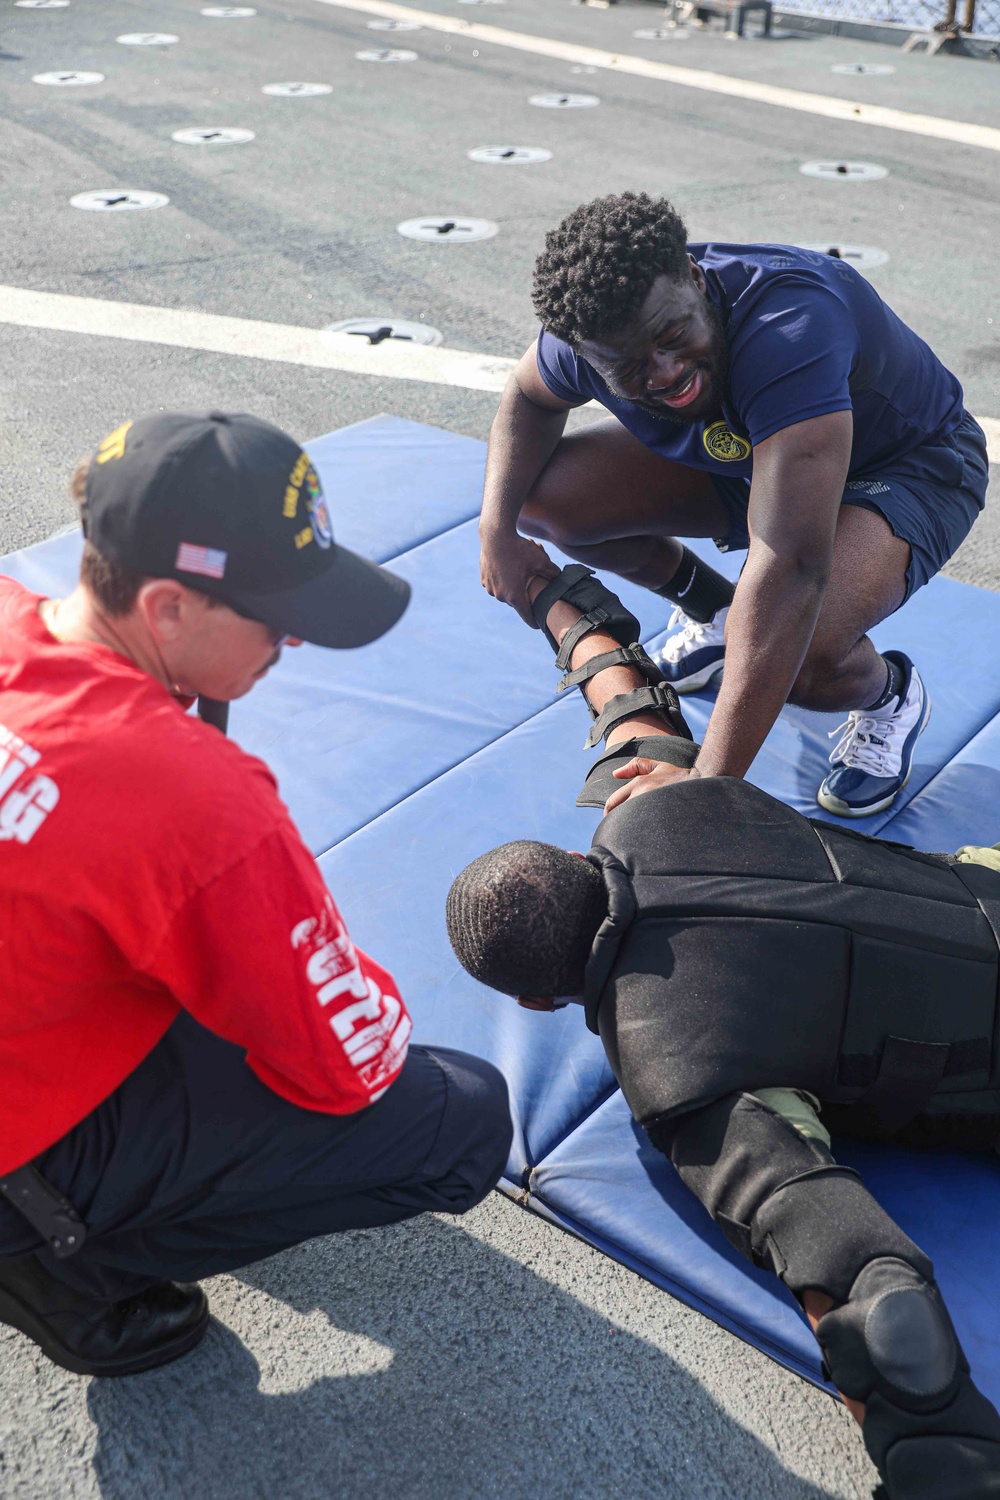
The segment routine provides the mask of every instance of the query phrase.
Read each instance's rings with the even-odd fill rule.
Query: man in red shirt
[[[397,1221],[427,1210],[465,1212],[497,1183],[512,1137],[504,1081],[487,1062],[442,1048],[407,1047],[412,1024],[391,975],[355,947],[265,765],[186,711],[197,695],[227,702],[248,693],[290,643],[352,648],[374,640],[399,620],[410,593],[405,581],[335,544],[321,487],[307,456],[285,433],[248,415],[200,416],[159,413],[118,428],[74,477],[86,537],[79,586],[64,600],[43,599],[8,578],[0,581],[0,1317],[27,1334],[59,1365],[82,1374],[124,1374],[153,1367],[192,1349],[205,1331],[209,1309],[196,1280],[244,1265],[315,1235]]]

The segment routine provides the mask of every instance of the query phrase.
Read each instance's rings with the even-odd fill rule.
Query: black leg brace
[[[625,607],[619,598],[596,577],[592,569],[580,564],[571,564],[561,570],[535,598],[533,609],[536,621],[556,653],[556,666],[561,671],[567,670],[574,647],[583,636],[598,628],[605,630],[623,645],[637,641],[640,633],[639,621]],[[546,625],[547,615],[552,605],[560,599],[565,599],[581,611],[583,617],[566,635],[560,647]]]
[[[892,1500],[983,1500],[1000,1496],[1000,1416],[975,1386],[933,1275],[933,1264],[874,1201],[855,1172],[837,1165],[822,1144],[804,1139],[789,1123],[753,1096],[741,1093],[680,1117],[646,1125],[653,1144],[665,1152],[736,1248],[756,1264],[774,1271],[797,1296],[810,1288],[826,1293],[838,1304],[819,1321],[817,1333],[829,1379],[846,1395],[865,1403],[864,1441]]]
[[[682,714],[675,690],[665,682],[660,671],[638,642],[640,624],[618,597],[584,565],[574,564],[563,569],[537,596],[532,607],[537,623],[556,652],[556,667],[564,672],[557,689],[561,692],[572,686],[579,686],[594,723],[585,745],[591,749],[617,725],[641,710],[659,709],[678,734],[691,741],[691,732]],[[585,692],[585,684],[599,672],[613,665],[633,666],[645,677],[647,686],[613,697],[599,716],[594,711]],[[600,629],[620,641],[619,649],[599,655],[575,671],[568,670],[573,651],[583,636]],[[545,623],[551,606],[562,598],[582,611],[581,619],[568,631],[559,647]]]
[[[688,769],[695,764],[700,746],[688,738],[662,734],[650,734],[637,736],[614,744],[597,756],[588,771],[584,785],[576,799],[576,806],[603,808],[611,794],[622,787],[623,782],[615,779],[614,772],[639,757]]]

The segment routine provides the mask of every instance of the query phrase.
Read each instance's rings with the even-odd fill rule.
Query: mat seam
[[[470,754],[456,760],[414,789],[398,801],[388,805],[377,813],[343,835],[313,857],[318,861],[346,841],[394,810],[403,806],[412,798],[422,793],[458,767],[474,760],[483,753],[532,722],[543,714],[566,703],[566,697],[558,697],[486,742]]]
[[[615,1093],[620,1093],[620,1086],[617,1081],[607,1087],[606,1091],[560,1135],[556,1137],[543,1154],[534,1163],[528,1162],[529,1178],[528,1190],[531,1191],[529,1175],[551,1158],[553,1153],[573,1135],[584,1127],[587,1122],[614,1097]]]
[[[418,551],[430,543],[468,524],[476,519],[478,512],[473,514],[411,545],[400,552],[392,554],[382,559],[371,559],[381,566],[398,561],[412,552]]]
[[[887,828],[898,818],[902,816],[915,806],[920,798],[932,788],[935,784],[955,762],[959,755],[964,754],[986,730],[992,724],[1000,720],[1000,706],[990,717],[984,720],[955,755],[936,771],[932,777],[908,800],[883,823],[879,825],[879,833],[875,836],[880,837],[883,830]]]
[[[399,559],[458,528],[477,518],[478,510],[474,510],[471,514],[416,542],[396,553],[392,553],[381,559],[375,558],[371,559],[381,566]],[[347,424],[344,428],[306,440],[305,446],[323,441],[340,433],[368,426],[387,418],[391,421],[409,421],[409,419],[395,417],[392,413],[381,413],[361,421]],[[441,433],[448,437],[461,437],[468,441],[475,443],[483,450],[482,454],[485,465],[487,445],[485,441],[468,437],[464,434],[454,434],[449,429],[437,427],[433,424],[413,422],[412,425],[422,429]]]

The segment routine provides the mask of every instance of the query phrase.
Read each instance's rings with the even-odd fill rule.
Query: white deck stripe
[[[324,4],[385,18],[417,21],[425,28],[464,36],[473,40],[579,64],[596,67],[829,118],[853,122],[998,151],[1000,147],[1000,129],[797,90],[703,70],[688,68],[518,32],[380,0],[317,0]]]
[[[448,348],[421,346],[391,339],[373,346],[356,336],[227,316],[0,286],[0,323],[192,349],[371,376],[380,376],[492,392],[501,392],[516,361]]]
[[[347,334],[326,334],[312,329],[175,309],[19,289],[0,285],[0,323],[182,348],[386,378],[412,380],[473,390],[500,392],[516,360],[439,347],[416,346],[389,340],[373,347]],[[987,436],[991,463],[1000,464],[1000,419],[978,418]]]

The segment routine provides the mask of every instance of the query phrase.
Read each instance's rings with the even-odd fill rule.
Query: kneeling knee
[[[440,1052],[436,1056],[446,1071],[449,1092],[447,1128],[453,1147],[440,1191],[447,1200],[441,1208],[454,1213],[462,1213],[475,1206],[497,1183],[507,1163],[513,1136],[508,1090],[504,1076],[489,1062],[469,1054]]]
[[[898,1408],[919,1411],[948,1403],[954,1396],[964,1367],[960,1347],[937,1287],[906,1261],[889,1256],[877,1257],[865,1265],[853,1283],[847,1302],[827,1313],[817,1325],[817,1335],[835,1383],[843,1393],[866,1403],[875,1392]]]
[[[521,510],[518,520],[518,529],[527,536],[563,548],[580,542],[581,538],[575,534],[575,529],[548,513],[544,507],[529,500]]]
[[[519,515],[518,526],[521,531],[530,536],[562,548],[595,545],[608,539],[608,517],[587,517],[573,498],[552,490],[540,482],[531,492]]]

